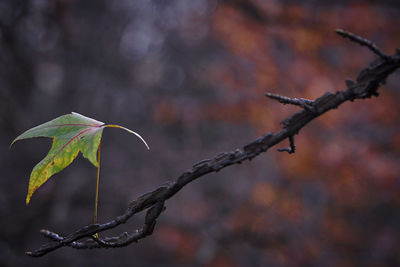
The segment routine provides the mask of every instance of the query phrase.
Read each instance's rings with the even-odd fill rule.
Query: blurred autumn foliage
[[[46,228],[65,234],[91,222],[94,197],[95,169],[87,162],[76,162],[63,173],[52,178],[36,194],[28,208],[24,204],[30,170],[45,154],[50,144],[47,140],[26,141],[8,150],[9,142],[24,130],[60,115],[75,111],[102,121],[118,123],[137,131],[149,141],[151,151],[147,152],[135,139],[116,131],[106,132],[103,139],[100,202],[100,220],[108,220],[122,213],[129,201],[178,175],[192,164],[217,153],[239,147],[263,133],[278,130],[280,121],[298,109],[264,98],[266,91],[288,96],[315,99],[325,92],[343,89],[345,78],[354,78],[361,69],[375,58],[371,52],[334,34],[334,29],[341,28],[370,39],[389,54],[400,46],[400,4],[396,1],[294,1],[262,0],[88,1],[67,0],[49,1],[9,1],[0,2],[0,149],[0,165],[2,176],[0,183],[0,266],[206,266],[400,266],[400,97],[398,72],[391,76],[377,98],[346,104],[311,123],[296,138],[297,152],[291,155],[270,151],[252,161],[206,176],[188,186],[168,203],[154,234],[140,243],[121,249],[85,251],[62,249],[39,259],[27,258],[23,252],[41,245],[39,229]],[[130,222],[123,231],[133,229],[136,222]]]

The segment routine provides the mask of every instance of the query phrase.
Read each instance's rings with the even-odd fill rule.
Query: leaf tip
[[[16,141],[20,140],[20,137],[19,139],[20,136],[17,137],[11,142],[11,143],[9,147],[10,150],[11,148]]]
[[[16,140],[14,140],[10,143],[9,148],[10,149],[11,149],[13,144],[14,144]]]
[[[36,191],[37,187],[36,186],[33,190],[29,187],[27,196],[26,197],[26,205],[28,206],[30,202],[32,196],[35,191]]]
[[[30,198],[29,194],[26,199],[26,206],[28,206],[30,201],[31,196]]]

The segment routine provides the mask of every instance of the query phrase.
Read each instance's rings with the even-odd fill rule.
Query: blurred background
[[[276,152],[275,148],[253,160],[204,177],[190,184],[166,203],[167,209],[161,217],[153,235],[126,248],[83,251],[62,248],[41,258],[30,258],[23,253],[38,248],[45,240],[39,233],[40,229],[49,229],[65,235],[93,221],[96,168],[80,156],[69,167],[46,182],[34,195],[29,206],[24,206],[31,169],[48,153],[52,140],[43,138],[20,141],[9,150],[10,141],[25,130],[59,116],[74,111],[104,122],[119,124],[139,132],[149,143],[151,150],[147,151],[137,138],[116,129],[106,129],[103,135],[100,192],[99,221],[105,222],[123,213],[130,201],[176,177],[197,161],[240,147],[266,132],[280,130],[279,122],[299,109],[277,103],[264,97],[266,91],[294,97],[315,98],[327,91],[334,92],[345,88],[344,79],[356,77],[359,70],[375,58],[371,52],[336,35],[333,29],[342,28],[368,38],[390,54],[400,45],[400,2],[393,0],[374,1],[204,0],[118,0],[79,1],[75,0],[2,0],[0,4],[0,223],[0,266],[324,266],[400,266],[400,78],[398,73],[391,75],[378,98],[346,104],[311,123],[296,138],[297,152],[292,155]],[[144,221],[141,213],[116,231],[100,234],[106,236],[134,229]]]

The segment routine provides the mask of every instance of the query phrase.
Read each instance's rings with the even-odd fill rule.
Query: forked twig
[[[282,152],[288,152],[290,154],[295,153],[296,147],[294,142],[294,138],[295,137],[291,136],[289,138],[290,147],[284,148],[278,148],[277,151]]]

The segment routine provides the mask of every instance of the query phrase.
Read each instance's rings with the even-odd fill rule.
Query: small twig
[[[64,238],[58,235],[58,234],[48,230],[44,229],[43,228],[40,232],[43,236],[53,241],[62,241],[63,239]]]
[[[121,239],[120,238],[116,239],[117,238],[112,238],[114,239],[112,243],[112,240],[111,242],[104,239],[101,239],[97,234],[92,235],[91,238],[91,239],[97,243],[99,247],[116,247],[117,242]],[[126,236],[129,234],[125,232],[120,236]]]
[[[308,110],[312,110],[312,106],[314,102],[315,101],[307,99],[301,98],[290,98],[285,96],[277,95],[279,94],[268,93],[268,92],[264,95],[279,102],[283,104],[289,104],[299,106],[303,108]]]
[[[294,138],[293,136],[289,136],[289,139],[290,147],[284,148],[278,148],[277,151],[282,152],[288,152],[290,154],[295,153],[296,149],[296,147],[294,143]]]
[[[377,55],[382,58],[385,59],[389,58],[389,56],[379,49],[375,44],[370,41],[355,34],[350,32],[345,31],[341,29],[336,29],[336,33],[345,38],[347,38],[354,42],[355,42],[361,45],[361,46],[365,46],[368,48]]]

